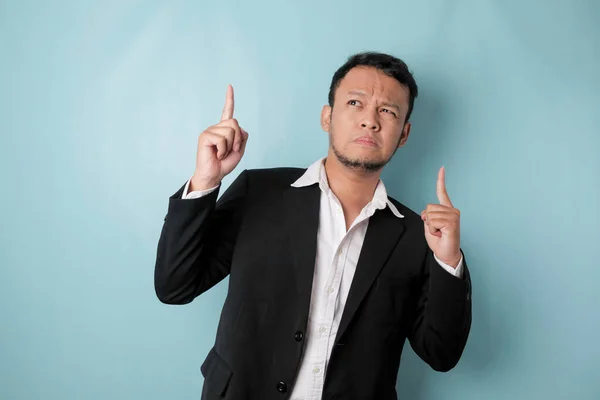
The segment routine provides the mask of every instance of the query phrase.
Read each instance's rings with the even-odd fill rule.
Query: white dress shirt
[[[291,395],[290,400],[321,400],[327,365],[332,349],[367,230],[369,219],[377,210],[388,207],[397,218],[405,218],[389,200],[383,182],[379,180],[372,200],[362,210],[347,231],[346,224],[341,204],[329,187],[324,164],[325,158],[321,158],[312,164],[301,177],[292,184],[293,187],[302,187],[318,183],[321,190],[317,245],[312,291],[307,330],[305,335],[306,343],[305,351]],[[439,265],[457,278],[462,276],[462,257],[456,269],[435,258]],[[188,193],[189,180],[184,189],[182,198],[189,199],[200,197],[208,194],[217,188]]]

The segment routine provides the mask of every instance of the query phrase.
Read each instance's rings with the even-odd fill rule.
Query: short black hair
[[[391,77],[395,79],[409,90],[409,108],[405,120],[408,121],[413,109],[415,99],[418,94],[418,87],[414,78],[405,62],[400,59],[385,53],[373,52],[362,52],[350,56],[344,64],[334,73],[329,90],[328,101],[330,106],[333,108],[335,93],[341,81],[352,68],[359,67],[373,67]]]

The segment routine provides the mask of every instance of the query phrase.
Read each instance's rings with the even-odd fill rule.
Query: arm
[[[442,267],[436,260],[432,252],[428,249],[423,268],[424,272],[421,286],[408,335],[411,346],[420,358],[429,364],[434,370],[445,372],[453,368],[458,363],[466,344],[471,324],[471,286],[470,275],[464,257],[462,264],[462,278],[453,276],[446,271]]]
[[[169,199],[168,212],[163,225],[158,245],[154,278],[156,294],[160,301],[167,304],[187,304],[225,278],[230,273],[231,261],[237,236],[243,217],[248,187],[247,171],[243,171],[217,201],[218,189],[198,198],[182,199],[183,187]]]

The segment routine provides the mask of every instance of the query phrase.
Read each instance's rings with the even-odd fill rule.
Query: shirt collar
[[[302,176],[295,181],[291,186],[294,187],[303,187],[312,185],[318,183],[321,190],[326,193],[330,193],[332,191],[329,187],[324,165],[326,157],[322,157],[310,165]],[[371,204],[377,209],[383,209],[389,207],[394,215],[399,218],[404,218],[404,217],[389,199],[384,185],[381,179],[379,179]]]

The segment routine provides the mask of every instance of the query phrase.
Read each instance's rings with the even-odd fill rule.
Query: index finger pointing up
[[[222,112],[221,121],[223,121],[234,118],[233,117],[234,111],[234,98],[233,87],[230,85],[228,85],[227,93],[226,97],[226,101]]]
[[[445,168],[441,167],[438,174],[437,187],[437,196],[439,201],[441,205],[449,207],[453,207],[447,192],[445,184]]]

